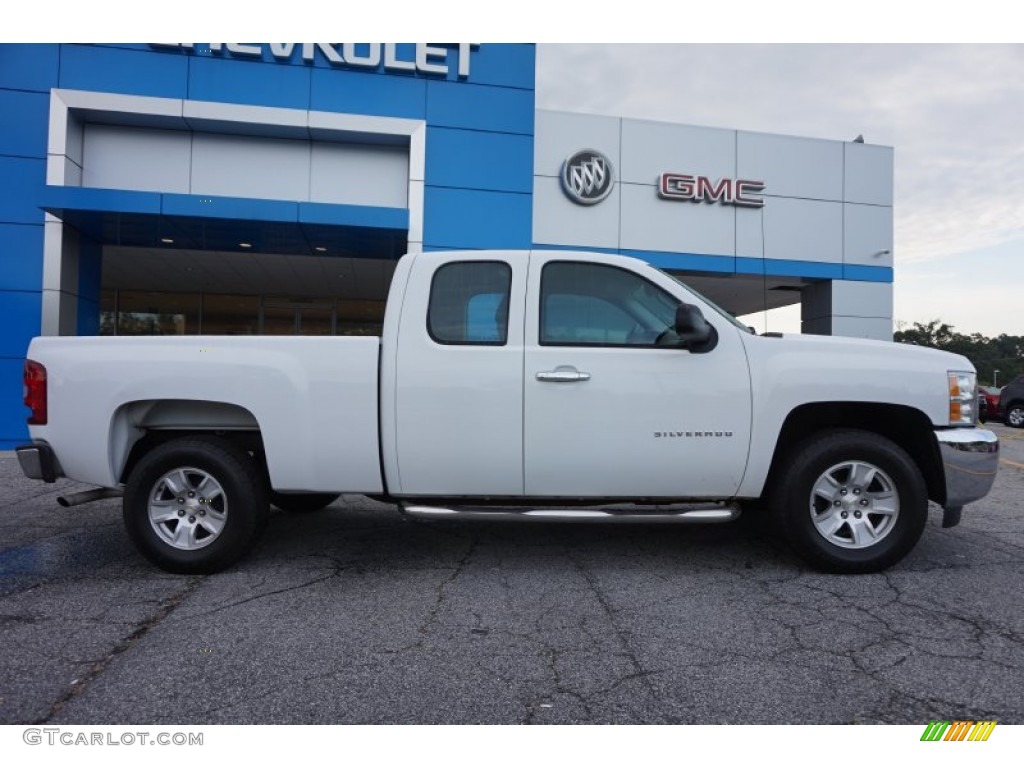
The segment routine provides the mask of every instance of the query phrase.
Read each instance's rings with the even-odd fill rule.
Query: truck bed
[[[271,483],[276,490],[377,493],[383,489],[378,450],[378,337],[268,337],[209,336],[155,337],[120,337],[36,338],[27,356],[46,366],[49,389],[49,423],[31,427],[33,438],[48,441],[55,453],[63,476],[106,487],[117,487],[130,447],[143,431],[189,429],[260,430],[267,455]]]

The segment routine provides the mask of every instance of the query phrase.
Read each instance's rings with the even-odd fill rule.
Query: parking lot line
[[[1002,463],[1022,469],[1024,469],[1024,463],[1017,462],[1004,458],[999,459]]]

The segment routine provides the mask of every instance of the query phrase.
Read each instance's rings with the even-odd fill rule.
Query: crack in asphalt
[[[985,710],[963,701],[931,695],[915,695],[882,675],[917,655],[939,659],[956,659],[976,661],[1016,671],[1016,667],[985,657],[984,639],[993,635],[1017,643],[1022,643],[1017,633],[989,622],[950,611],[935,605],[924,605],[906,597],[892,575],[886,572],[880,575],[895,596],[892,600],[870,608],[862,605],[848,606],[856,612],[866,615],[884,629],[874,642],[838,655],[851,661],[858,672],[888,692],[888,698],[884,704],[867,712],[865,716],[883,722],[892,722],[897,702],[908,700],[924,706],[927,712],[971,712],[972,716],[989,719],[1008,716],[1020,718],[1020,710]],[[948,631],[932,637],[912,628],[895,626],[891,618],[881,615],[883,609],[898,606],[915,610],[945,629],[951,621],[967,625],[973,631],[970,641],[978,647],[974,654],[944,653],[920,647],[915,641],[949,640]],[[796,624],[805,628],[823,622],[850,624],[860,630],[864,627],[842,616],[824,616],[821,607],[787,599],[783,596],[767,594],[777,604],[787,604],[817,613],[822,616],[821,622]],[[901,646],[909,652],[890,664],[883,664],[873,668],[865,657],[870,649],[886,644]],[[795,630],[791,636],[796,651],[805,653],[830,651],[807,642]],[[801,588],[823,593],[842,603],[849,603],[849,595],[822,586],[804,584]],[[781,625],[781,619],[767,615],[768,620]],[[768,657],[776,660],[785,650]]]
[[[669,721],[664,708],[664,703],[650,682],[650,676],[659,671],[645,669],[633,646],[631,636],[619,625],[615,609],[600,588],[593,575],[584,566],[575,550],[567,543],[563,543],[566,555],[594,595],[624,651],[625,656],[634,668],[634,673],[623,677],[621,681],[614,683],[612,689],[623,683],[627,679],[641,679],[664,723]],[[591,714],[590,706],[584,704],[589,714]]]
[[[182,621],[190,621],[208,616],[242,605],[269,597],[302,589],[332,579],[351,566],[333,566],[330,573],[301,583],[264,592],[218,606],[209,610],[190,614],[182,617]]]
[[[418,631],[421,636],[416,642],[402,651],[405,651],[422,647],[433,625],[438,624],[438,617],[446,600],[448,588],[454,583],[463,572],[480,545],[480,536],[473,536],[470,541],[468,548],[456,564],[451,573],[441,581],[436,590],[436,598],[425,619],[421,624]]]
[[[197,589],[207,577],[188,577],[184,588],[162,601],[156,611],[145,620],[136,626],[134,630],[116,644],[114,648],[103,658],[95,662],[81,677],[74,681],[64,695],[52,704],[46,715],[31,724],[40,725],[48,723],[87,688],[90,683],[102,674],[113,660],[130,649],[178,608],[185,599]]]

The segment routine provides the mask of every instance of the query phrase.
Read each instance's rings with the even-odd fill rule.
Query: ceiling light
[[[160,241],[165,244],[173,244],[174,242],[173,238],[163,237]]]
[[[239,245],[242,248],[251,248],[253,244],[246,242],[240,242]]]

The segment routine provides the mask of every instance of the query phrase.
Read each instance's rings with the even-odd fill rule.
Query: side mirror
[[[674,329],[680,341],[688,347],[699,346],[708,342],[712,334],[712,328],[706,321],[699,308],[693,305],[682,303],[676,309],[675,327]]]

